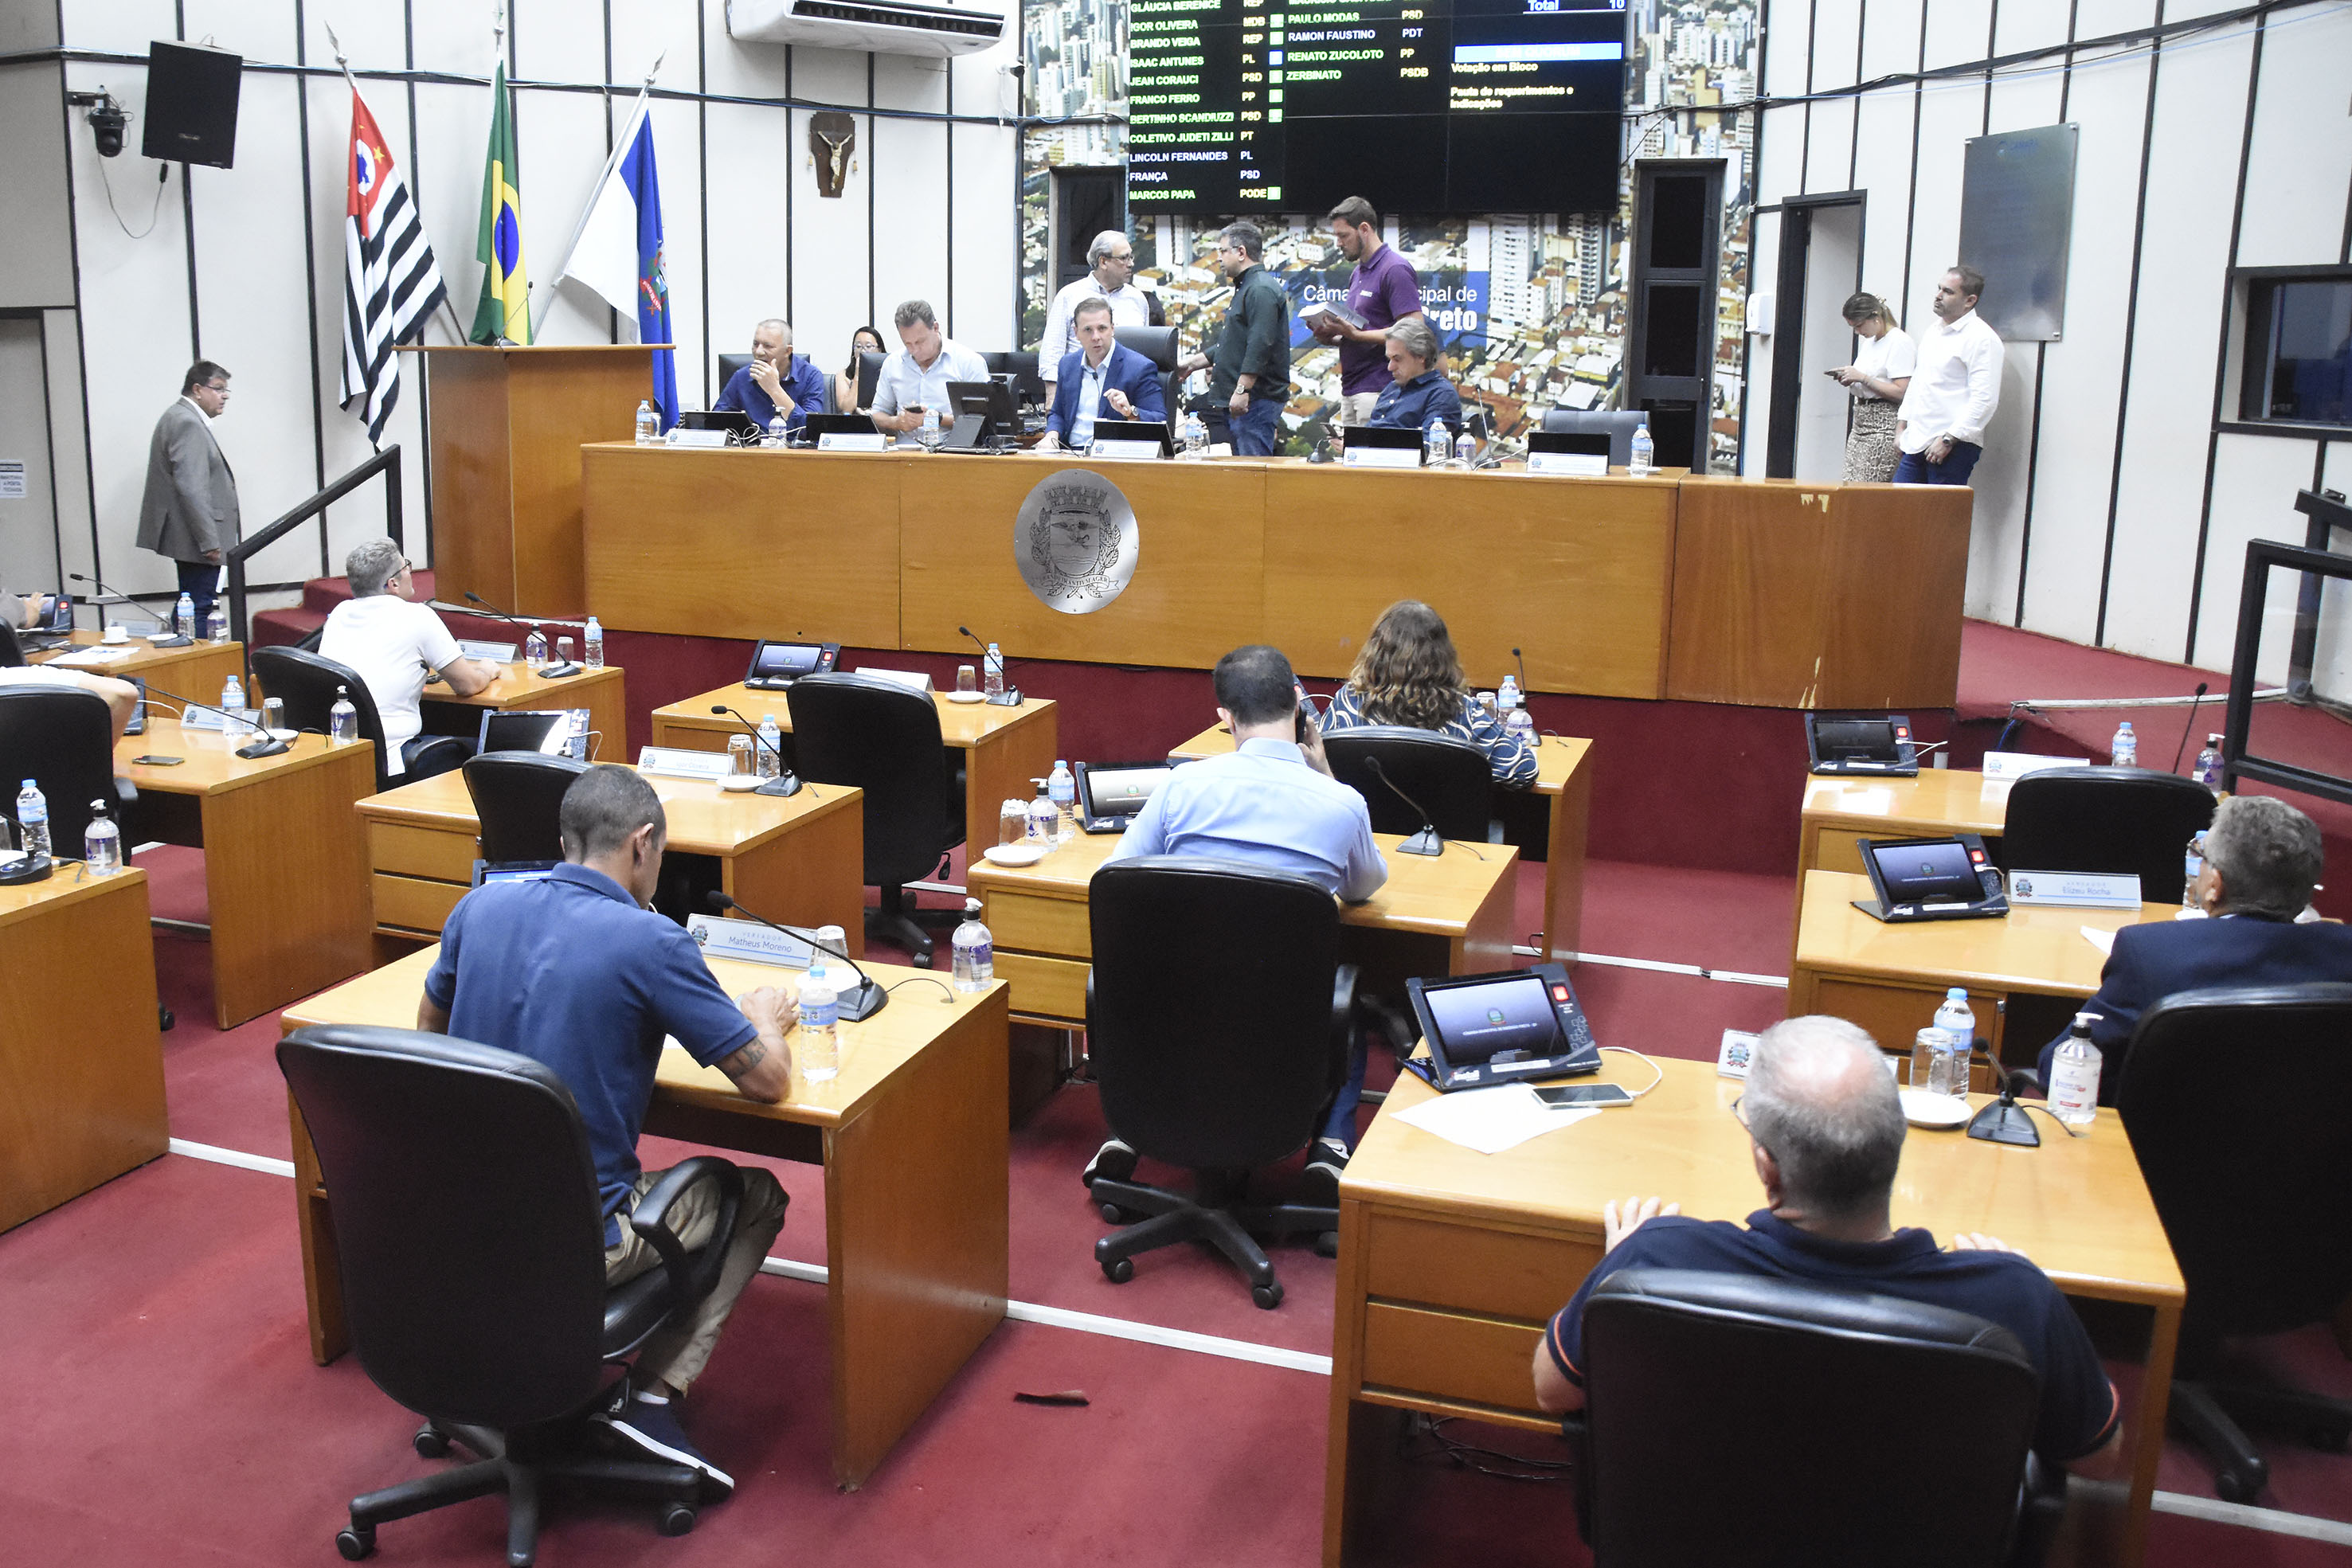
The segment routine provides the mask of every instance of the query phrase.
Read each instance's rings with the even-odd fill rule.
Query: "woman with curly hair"
[[[1431,730],[1475,744],[1485,753],[1496,783],[1527,789],[1538,779],[1538,762],[1533,747],[1506,730],[1498,717],[1480,707],[1468,686],[1444,621],[1427,603],[1405,599],[1384,610],[1363,644],[1348,682],[1333,696],[1323,727],[1328,732],[1366,725],[1393,725]]]

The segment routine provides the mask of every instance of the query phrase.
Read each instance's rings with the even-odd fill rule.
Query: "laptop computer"
[[[590,711],[584,708],[533,711],[488,710],[482,714],[478,738],[478,752],[524,751],[566,756],[581,761],[588,760]]]
[[[1074,768],[1076,789],[1076,813],[1081,830],[1091,834],[1122,833],[1177,766],[1164,759],[1151,762],[1120,763],[1077,763]]]
[[[1409,978],[1406,992],[1430,1051],[1427,1077],[1441,1092],[1527,1080],[1590,1074],[1600,1071],[1600,1051],[1563,966],[1548,962],[1524,969],[1444,978]]]

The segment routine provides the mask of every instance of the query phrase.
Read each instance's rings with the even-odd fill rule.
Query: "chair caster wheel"
[[[2222,1500],[2233,1503],[2250,1503],[2264,1490],[2266,1476],[2248,1477],[2232,1470],[2221,1470],[2215,1476],[2215,1488],[2218,1497]]]
[[[1124,1284],[1133,1279],[1134,1268],[1131,1259],[1120,1258],[1102,1262],[1100,1266],[1107,1279],[1114,1284]]]
[[[372,1554],[375,1546],[373,1528],[351,1527],[339,1531],[336,1537],[337,1549],[343,1559],[353,1562],[362,1561]]]
[[[657,1527],[660,1534],[667,1537],[683,1536],[693,1529],[698,1518],[697,1511],[691,1506],[673,1501],[664,1505],[657,1519]]]
[[[1129,1222],[1130,1218],[1128,1212],[1115,1204],[1105,1203],[1097,1206],[1102,1218],[1108,1223],[1122,1226]]]
[[[1318,1233],[1315,1244],[1315,1250],[1318,1256],[1326,1258],[1336,1258],[1339,1250],[1339,1237],[1336,1231]]]
[[[450,1447],[449,1437],[429,1424],[418,1429],[413,1439],[413,1448],[421,1458],[438,1458],[447,1456]]]
[[[1284,1298],[1284,1288],[1278,1280],[1264,1285],[1254,1286],[1251,1292],[1253,1301],[1261,1310],[1272,1310],[1279,1306]]]

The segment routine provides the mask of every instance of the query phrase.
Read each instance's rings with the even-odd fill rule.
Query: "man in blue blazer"
[[[1098,417],[1161,422],[1168,416],[1159,371],[1148,358],[1117,343],[1110,305],[1097,296],[1082,300],[1073,312],[1074,329],[1081,349],[1066,356],[1058,368],[1054,403],[1046,425],[1052,444],[1082,451],[1092,444],[1094,425]]]
[[[2143,1010],[2169,995],[2198,988],[2282,986],[2317,981],[2352,981],[2352,926],[2323,922],[2296,923],[2295,916],[2307,906],[2323,869],[2322,835],[2307,816],[2274,797],[2242,796],[2221,802],[2207,834],[2202,869],[2188,891],[2187,903],[2209,917],[2127,926],[2118,931],[2096,995],[2080,1009],[2099,1015],[2090,1033],[2104,1057],[2099,1100],[2112,1105],[2129,1043]],[[2045,1086],[2063,1032],[2041,1052],[2039,1066]]]

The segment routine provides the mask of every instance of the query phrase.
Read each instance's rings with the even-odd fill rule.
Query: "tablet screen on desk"
[[[1141,763],[1129,765],[1102,764],[1080,766],[1079,781],[1086,814],[1095,817],[1131,816],[1139,811],[1173,769],[1167,763]]]
[[[1564,1054],[1567,1050],[1549,992],[1541,977],[1527,973],[1502,978],[1482,978],[1453,986],[1424,985],[1423,994],[1447,1063],[1455,1068],[1478,1065],[1501,1053],[1516,1051],[1532,1059]]]
[[[1892,904],[1973,903],[1985,896],[1967,847],[1956,839],[1883,841],[1870,842],[1869,849],[1885,898]]]

